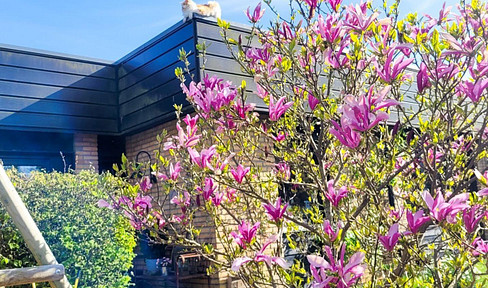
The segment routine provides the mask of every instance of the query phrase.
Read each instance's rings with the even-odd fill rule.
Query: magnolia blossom
[[[324,247],[328,260],[323,257],[315,255],[308,255],[307,259],[310,264],[311,275],[313,276],[312,287],[316,288],[331,287],[343,288],[352,287],[355,283],[363,274],[367,266],[360,264],[364,261],[365,254],[361,252],[357,252],[350,257],[347,265],[345,262],[345,245],[343,245],[341,251],[338,261],[335,261],[335,258],[330,247],[326,246]]]
[[[404,59],[404,56],[397,58],[393,64],[393,58],[395,53],[395,49],[390,49],[386,60],[384,66],[383,64],[383,69],[378,69],[378,74],[381,79],[388,83],[390,83],[396,79],[399,75],[399,74],[403,72],[407,66],[411,64],[415,59]]]
[[[269,110],[269,117],[271,121],[277,121],[293,104],[293,102],[289,102],[285,103],[286,97],[284,97],[280,98],[275,104],[272,96],[270,97]]]
[[[351,95],[346,96],[344,100],[346,104],[341,107],[342,111],[347,123],[355,130],[360,131],[366,131],[376,126],[381,121],[387,120],[389,117],[387,113],[379,110],[400,104],[396,100],[390,99],[384,100],[384,98],[390,90],[392,86],[387,86],[378,93],[374,93],[374,87],[370,87],[368,93],[364,94],[357,98]]]
[[[428,207],[433,218],[440,222],[446,220],[450,223],[456,223],[456,215],[461,211],[469,207],[467,203],[466,203],[469,198],[469,194],[465,193],[456,196],[447,202],[444,199],[444,197],[441,191],[438,192],[437,196],[434,200],[428,191],[425,191],[421,194],[424,200]]]
[[[187,192],[189,191],[184,191],[182,196],[180,193],[178,196],[174,196],[170,201],[171,204],[174,204],[180,207],[183,213],[186,213],[187,209],[190,206],[191,202],[191,195]]]
[[[387,251],[393,251],[393,250],[402,234],[400,233],[399,232],[399,225],[400,224],[396,223],[391,226],[387,235],[379,235],[378,237],[380,242],[384,247]]]
[[[320,103],[320,100],[315,97],[311,94],[309,92],[308,97],[308,103],[311,110],[314,110],[316,106]]]
[[[172,162],[169,166],[169,172],[170,176],[169,177],[166,175],[162,173],[152,173],[155,175],[160,179],[165,180],[165,181],[170,179],[174,181],[179,177],[179,174],[181,170],[181,165],[179,161],[174,165],[174,167]]]
[[[271,136],[275,141],[280,142],[285,140],[288,135],[288,133],[280,132],[275,136],[273,135]]]
[[[412,233],[417,233],[424,223],[429,222],[430,218],[426,216],[422,216],[424,215],[424,211],[421,209],[414,214],[409,210],[407,210],[407,214],[406,215],[407,221],[409,228]]]
[[[344,30],[342,21],[338,19],[338,14],[328,14],[325,19],[320,14],[318,17],[317,24],[315,28],[315,32],[321,36],[324,39],[333,44],[337,40],[343,37],[346,31]]]
[[[488,242],[486,242],[481,238],[478,237],[473,241],[472,246],[473,246],[475,250],[471,251],[474,256],[484,255],[488,253]]]
[[[354,5],[352,4],[346,7],[346,11],[347,11],[346,15],[345,26],[351,29],[356,30],[361,32],[366,30],[379,15],[378,11],[368,16],[367,13],[367,2],[361,2],[363,3]]]
[[[210,148],[206,149],[202,149],[201,153],[199,153],[195,150],[191,148],[187,149],[191,159],[193,162],[195,164],[202,169],[207,168],[213,170],[213,168],[210,163],[210,161],[215,154],[216,153],[215,146],[211,146]]]
[[[182,82],[181,86],[183,91],[187,96],[189,100],[195,104],[206,120],[209,116],[209,114],[212,110],[219,111],[224,106],[228,106],[233,101],[237,95],[237,89],[229,82],[217,77],[217,76],[210,77],[206,74],[202,82],[197,84],[193,82],[191,82],[188,88]]]
[[[330,224],[330,221],[328,220],[324,220],[323,227],[324,232],[328,235],[330,241],[333,242],[336,240],[339,235],[341,229],[343,225],[341,221],[337,224],[337,228],[335,232],[334,230]]]
[[[249,19],[252,23],[256,23],[263,17],[265,10],[266,9],[261,9],[261,3],[259,3],[255,8],[252,14],[250,14],[250,7],[247,8],[246,14]]]
[[[285,213],[288,206],[287,202],[282,208],[281,203],[281,197],[278,197],[274,205],[267,203],[263,204],[263,205],[270,220],[274,221],[278,221],[282,219]]]
[[[152,188],[151,177],[149,176],[143,176],[140,183],[140,188],[143,192],[147,192],[148,191]]]
[[[260,222],[258,222],[251,226],[250,224],[243,220],[238,226],[238,229],[239,233],[232,231],[230,234],[234,239],[237,244],[244,249],[246,249],[247,248],[246,244],[250,244],[256,235],[257,232],[260,226]]]
[[[463,212],[463,221],[465,225],[466,229],[468,233],[471,233],[475,231],[479,222],[485,217],[485,213],[486,212],[481,209],[481,205],[474,205],[469,209],[465,209]]]
[[[328,0],[328,2],[333,10],[336,12],[338,12],[339,7],[343,0]]]
[[[215,185],[212,178],[206,177],[204,181],[204,185],[203,189],[200,187],[196,187],[197,191],[201,192],[203,196],[203,198],[207,201],[211,198],[217,188],[217,185]]]
[[[341,119],[341,125],[339,125],[336,121],[332,120],[331,121],[331,122],[334,127],[329,129],[329,133],[330,133],[336,137],[341,143],[343,145],[349,148],[353,149],[359,146],[361,138],[360,139],[360,134],[352,129],[348,124],[349,124],[347,120],[343,117]]]
[[[247,263],[252,261],[259,262],[265,262],[270,266],[277,265],[284,269],[289,269],[290,265],[282,258],[280,257],[267,255],[264,253],[268,246],[273,243],[278,239],[278,235],[270,236],[262,247],[259,252],[257,252],[254,258],[246,257],[247,256],[234,259],[231,269],[235,272],[238,272],[241,266]]]
[[[429,76],[427,70],[427,66],[426,66],[423,61],[420,66],[419,73],[418,71],[417,78],[417,85],[418,93],[423,93],[425,89],[429,88],[431,85],[430,81],[429,80]]]
[[[222,192],[216,192],[215,194],[214,192],[214,196],[211,199],[212,203],[216,206],[221,206],[219,205],[223,202],[225,194]]]
[[[250,168],[248,167],[244,167],[240,163],[236,169],[231,169],[231,173],[236,181],[240,184],[241,184],[243,180],[246,175],[250,170]]]
[[[337,190],[337,189],[334,188],[334,180],[330,180],[327,184],[327,191],[325,194],[326,197],[331,203],[334,207],[338,207],[340,200],[347,196],[348,192],[347,186],[343,186]]]
[[[289,180],[291,176],[291,173],[290,168],[288,164],[284,162],[281,162],[275,165],[275,167],[277,176],[284,178],[282,179],[285,180]]]
[[[482,95],[486,90],[488,87],[488,78],[485,79],[476,81],[477,82],[463,81],[458,87],[458,91],[462,92],[474,102],[478,102],[480,99]]]

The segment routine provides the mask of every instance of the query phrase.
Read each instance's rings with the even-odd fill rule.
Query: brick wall
[[[175,120],[149,129],[133,135],[127,136],[125,140],[126,146],[126,156],[129,161],[135,161],[136,155],[142,151],[146,151],[151,155],[152,163],[155,163],[155,152],[160,147],[156,137],[164,130],[168,131],[168,135],[177,135]],[[201,228],[201,233],[199,237],[200,242],[213,243],[218,249],[222,247],[222,243],[217,243],[216,238],[216,230],[208,216],[198,213],[199,215],[195,216],[195,224]],[[238,287],[243,287],[242,283],[235,279],[230,279],[228,272],[220,272],[210,278],[211,288]],[[262,151],[255,153],[256,158],[252,160],[265,171],[271,171],[274,167],[274,162],[272,156],[264,156]],[[180,287],[207,287],[207,278],[193,279],[187,281]],[[268,139],[260,138],[259,141],[261,145],[266,146],[272,145]],[[237,229],[234,221],[230,221],[226,227],[232,230]],[[222,221],[230,220],[230,215],[223,212],[221,216]],[[141,154],[139,161],[148,161],[147,156]],[[273,234],[277,232],[271,227],[267,234]],[[165,206],[166,211],[172,211],[175,207]],[[149,192],[154,196],[157,192],[153,185],[153,189]],[[266,161],[259,160],[257,156],[267,158]],[[162,152],[163,156],[168,156],[168,152]],[[174,210],[175,214],[179,213],[178,207],[177,210]],[[262,241],[266,241],[263,237]]]
[[[74,134],[74,142],[75,164],[75,171],[79,171],[89,169],[93,169],[98,172],[98,148],[97,135],[93,134]]]
[[[126,156],[129,161],[134,161],[138,153],[142,151],[148,152],[151,156],[152,163],[155,163],[155,152],[160,147],[156,137],[164,130],[168,131],[168,135],[176,135],[176,120],[174,120],[157,126],[133,135],[127,136],[125,140],[126,146]],[[215,244],[216,240],[216,234],[214,229],[207,216],[199,213],[199,215],[195,217],[195,224],[201,227],[201,233],[199,237],[200,241]],[[181,287],[207,287],[208,280],[205,276],[201,279],[190,279],[181,283]],[[221,287],[227,287],[227,277],[222,277],[222,275],[213,275],[210,280],[211,286],[212,288]],[[148,160],[146,155],[141,154],[138,160],[141,162]],[[156,195],[156,190],[153,185],[153,189],[149,192],[153,195]],[[166,206],[165,209],[170,211],[174,209],[173,207]],[[163,152],[163,156],[169,156],[168,152]],[[174,211],[176,215],[180,208]]]

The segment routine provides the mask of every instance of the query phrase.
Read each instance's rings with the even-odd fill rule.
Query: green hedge
[[[78,270],[81,269],[80,287],[127,287],[130,281],[127,271],[131,268],[134,256],[133,249],[136,245],[134,233],[127,220],[107,209],[98,208],[97,203],[99,199],[107,197],[109,191],[112,195],[117,186],[117,178],[109,174],[100,175],[87,171],[77,174],[53,172],[52,173],[32,172],[28,177],[10,169],[8,173],[14,185],[21,196],[58,261],[65,266],[69,280],[73,284]],[[0,204],[0,269],[35,266],[37,265],[6,212]]]

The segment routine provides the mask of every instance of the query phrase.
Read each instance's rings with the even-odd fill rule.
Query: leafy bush
[[[101,209],[96,205],[99,199],[107,197],[107,192],[113,193],[117,185],[117,178],[109,174],[98,175],[92,172],[84,171],[78,174],[33,172],[28,177],[12,169],[8,174],[54,254],[57,260],[65,266],[69,281],[73,284],[79,269],[82,273],[80,284],[84,287],[126,287],[130,281],[127,271],[131,268],[135,243],[134,233],[127,220],[106,210]],[[37,265],[32,255],[25,245],[23,239],[14,226],[5,210],[0,206],[0,269],[24,267]]]

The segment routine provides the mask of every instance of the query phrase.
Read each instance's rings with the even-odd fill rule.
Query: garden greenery
[[[190,80],[188,54],[182,50],[181,57],[186,66],[175,71],[196,113],[183,117],[178,106],[177,135],[162,134],[158,162],[153,164],[153,175],[159,179],[158,194],[151,194],[152,179],[146,175],[139,183],[125,187],[123,195],[114,196],[112,202],[99,204],[123,211],[136,229],[151,228],[160,241],[183,243],[210,259],[213,265],[210,271],[225,270],[251,287],[485,287],[488,246],[485,233],[488,197],[486,165],[488,138],[488,4],[478,0],[462,1],[455,7],[439,7],[440,13],[432,16],[410,13],[403,20],[399,16],[399,1],[378,7],[366,2],[346,6],[341,0],[290,0],[290,18],[280,14],[268,29],[259,24],[265,9],[260,5],[246,12],[251,23],[250,35],[236,36],[229,23],[219,20],[223,36],[233,57],[253,81],[238,86],[209,74],[199,83]],[[215,232],[216,242],[202,240],[202,217],[207,217]],[[136,167],[125,160],[121,170],[129,175]],[[250,93],[262,99],[257,104],[249,101]],[[205,43],[199,43],[200,56],[205,57]],[[267,0],[268,8],[273,13],[273,1]]]
[[[117,178],[109,174],[98,175],[90,171],[83,171],[77,174],[53,172],[49,173],[33,171],[27,176],[15,170],[8,170],[8,175],[26,205],[32,216],[58,261],[64,265],[70,283],[74,283],[79,270],[81,270],[80,287],[127,287],[131,280],[128,271],[132,266],[133,252],[135,245],[134,231],[125,218],[102,209],[97,206],[97,201],[113,191],[119,186]],[[5,209],[0,206],[0,269],[27,267],[37,266],[37,263],[26,246],[22,237],[13,224]]]

